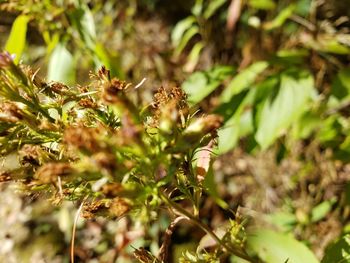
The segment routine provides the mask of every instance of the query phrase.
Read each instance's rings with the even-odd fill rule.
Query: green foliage
[[[302,262],[306,262],[315,263],[319,262],[310,250],[303,244],[292,237],[288,235],[274,232],[270,230],[265,230],[261,229],[253,232],[248,236],[248,246],[252,249],[257,252],[264,262],[274,263],[287,262],[293,263]]]
[[[328,247],[326,251],[325,255],[321,262],[322,263],[338,263],[343,262],[345,263],[350,262],[350,236],[348,235],[344,235],[346,236],[341,237],[338,241]]]

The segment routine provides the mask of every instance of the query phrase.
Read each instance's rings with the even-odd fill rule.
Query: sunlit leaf
[[[268,10],[273,9],[277,6],[273,0],[249,0],[248,3],[251,7],[258,9]]]
[[[223,92],[220,98],[221,102],[229,102],[233,95],[234,95],[239,93],[253,84],[255,80],[259,75],[262,72],[268,67],[268,63],[263,61],[258,61],[260,62],[256,62],[240,72],[239,74],[234,77],[234,78]]]
[[[264,149],[271,145],[276,138],[282,134],[282,132],[289,128],[292,123],[298,119],[308,106],[308,102],[312,97],[314,93],[313,77],[309,74],[304,72],[295,76],[285,73],[281,75],[281,82],[276,94],[270,94],[270,97],[263,102],[260,116],[258,116],[258,126],[255,138],[259,145]]]
[[[181,86],[188,95],[189,102],[193,105],[199,102],[207,96],[217,88],[225,79],[233,74],[233,68],[229,66],[218,66],[206,71],[196,72],[191,75]]]
[[[12,26],[9,38],[8,39],[5,46],[5,50],[12,54],[15,54],[15,58],[14,61],[17,65],[21,57],[26,44],[26,39],[27,25],[29,21],[29,17],[25,15],[19,15],[15,20]]]
[[[281,11],[280,12],[273,20],[268,22],[264,24],[264,28],[267,30],[271,30],[279,27],[283,25],[288,18],[292,15],[296,7],[296,6],[292,4],[288,6]]]
[[[251,232],[248,236],[248,241],[247,239],[248,246],[252,251],[256,252],[261,259],[265,262],[272,263],[281,263],[285,262],[292,263],[299,263],[303,262],[312,263],[319,263],[314,254],[302,243],[293,238],[291,235],[284,234],[276,232],[266,229],[260,229]]]
[[[57,81],[64,82],[68,84],[73,84],[75,80],[75,63],[73,58],[71,54],[62,43],[59,43],[55,48],[52,53],[50,59],[48,67],[48,74],[47,76],[48,80],[52,81]]]

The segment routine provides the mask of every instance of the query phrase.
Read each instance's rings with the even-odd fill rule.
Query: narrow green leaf
[[[179,45],[180,42],[184,34],[188,29],[192,27],[192,26],[196,21],[195,17],[191,16],[190,16],[186,18],[177,23],[173,30],[172,31],[171,36],[172,44],[175,46]]]
[[[276,6],[275,2],[272,0],[249,0],[248,3],[250,6],[257,9],[268,10],[274,9]]]
[[[331,210],[333,205],[336,201],[336,199],[330,199],[332,200],[327,200],[319,204],[312,209],[311,214],[311,220],[312,222],[316,222],[322,220]]]
[[[75,63],[73,58],[71,54],[62,43],[59,43],[55,48],[52,53],[50,59],[48,67],[48,72],[47,76],[48,80],[53,81],[58,81],[63,82],[69,84],[73,84],[75,81]]]
[[[314,93],[313,77],[309,74],[304,72],[297,77],[285,73],[281,75],[281,79],[280,86],[276,94],[270,94],[270,96],[262,102],[260,115],[259,113],[257,117],[257,131],[255,135],[255,139],[263,149],[265,149],[272,144],[277,137],[284,131],[304,113],[308,106],[308,102]]]
[[[240,93],[243,90],[247,88],[253,84],[255,80],[259,75],[262,72],[268,67],[268,63],[264,61],[260,61],[251,65],[245,69],[243,70],[237,75],[235,77],[229,84],[228,86],[223,92],[220,99],[222,103],[230,101],[233,95]]]
[[[175,48],[174,53],[175,57],[179,56],[188,43],[195,35],[199,33],[199,28],[197,25],[193,25],[195,26],[190,27],[184,34],[179,43]]]
[[[29,21],[29,17],[25,15],[19,15],[15,20],[11,29],[10,35],[7,41],[5,46],[5,50],[12,54],[16,54],[14,61],[17,65],[21,57],[26,44],[26,39],[27,25]]]
[[[281,263],[285,262],[292,263],[317,263],[319,262],[313,253],[302,243],[298,241],[290,235],[285,234],[276,232],[266,229],[260,229],[251,232],[248,236],[247,242],[248,246],[252,251],[256,252],[259,257],[265,262],[272,263]]]
[[[205,10],[203,15],[205,19],[208,19],[213,16],[218,9],[224,4],[228,1],[225,0],[214,0],[210,1],[208,6]]]
[[[287,19],[291,16],[296,8],[296,7],[293,3],[282,10],[273,20],[268,22],[265,24],[264,25],[264,29],[269,30],[271,30],[279,27],[283,25]]]

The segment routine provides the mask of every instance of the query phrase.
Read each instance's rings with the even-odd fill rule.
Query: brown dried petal
[[[5,68],[11,66],[13,64],[13,60],[11,55],[9,54],[11,53],[9,53],[5,51],[5,52],[0,53],[0,68]]]
[[[109,207],[109,210],[111,214],[117,217],[119,217],[123,215],[130,210],[130,205],[128,201],[125,198],[117,197],[113,199]]]
[[[39,168],[34,177],[40,182],[44,184],[55,183],[57,182],[57,177],[64,177],[70,175],[74,170],[69,163],[47,163]]]
[[[63,141],[67,144],[75,147],[81,150],[86,150],[90,152],[97,152],[103,149],[102,148],[102,147],[98,140],[98,135],[99,137],[100,131],[96,128],[92,128],[81,126],[76,126],[78,127],[71,126],[66,129],[64,133],[64,137]]]

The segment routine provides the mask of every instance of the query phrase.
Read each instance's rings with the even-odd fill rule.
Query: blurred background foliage
[[[269,227],[280,232],[258,231],[248,244],[267,262],[283,262],[276,255],[287,254],[291,262],[314,262],[302,260],[296,256],[310,253],[306,246],[323,262],[350,262],[349,227],[350,179],[350,127],[349,123],[350,87],[349,55],[350,51],[350,1],[324,0],[186,0],[132,0],[128,1],[48,0],[14,0],[0,2],[0,47],[15,55],[15,61],[32,65],[44,79],[64,82],[70,85],[87,82],[90,70],[94,71],[102,65],[110,69],[112,75],[136,84],[146,79],[137,91],[140,104],[149,102],[155,89],[161,86],[179,85],[188,93],[189,101],[201,113],[217,113],[224,117],[224,127],[219,130],[217,157],[213,165],[212,178],[207,184],[213,195],[224,200],[244,217],[251,218],[255,227]],[[2,184],[0,216],[1,261],[14,262],[53,262],[68,262],[67,253],[75,208],[70,203],[56,209],[47,204],[38,196],[13,195],[15,186]],[[147,230],[130,229],[125,219],[114,222],[99,220],[79,223],[77,254],[81,262],[133,262],[131,246],[138,247],[148,243],[156,250],[160,232],[166,228],[167,223]],[[193,254],[193,242],[200,240],[201,236],[188,226],[175,235],[172,247],[174,262],[185,252],[184,262],[199,262]],[[211,220],[210,225],[214,226],[225,220],[225,214],[208,199],[203,205]],[[226,262],[242,262],[232,257]],[[146,231],[142,238],[137,231]]]

